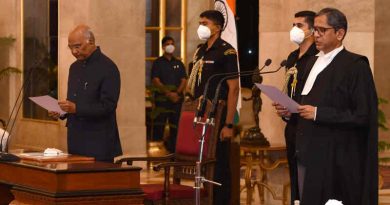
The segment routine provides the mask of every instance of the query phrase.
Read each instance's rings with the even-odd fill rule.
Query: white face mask
[[[167,45],[165,48],[165,52],[169,54],[172,54],[174,51],[175,50],[175,46],[173,45]]]
[[[295,26],[290,30],[290,41],[291,41],[299,45],[300,44],[304,41],[305,37],[305,34],[303,30]]]
[[[197,32],[198,36],[200,40],[207,40],[209,39],[211,35],[211,31],[208,27],[203,25],[199,25]]]

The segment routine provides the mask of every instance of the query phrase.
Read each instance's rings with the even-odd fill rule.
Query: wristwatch
[[[233,124],[231,123],[225,123],[225,127],[230,128],[228,129],[232,129],[233,128]]]

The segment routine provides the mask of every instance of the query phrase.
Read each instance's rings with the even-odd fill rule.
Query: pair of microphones
[[[278,72],[281,68],[286,66],[287,62],[286,60],[283,60],[278,68],[274,70],[265,72],[261,72],[264,68],[269,66],[272,62],[272,60],[271,59],[267,59],[264,64],[260,69],[257,69],[249,71],[243,71],[224,73],[220,73],[212,75],[207,81],[204,88],[203,95],[200,100],[195,112],[195,116],[193,121],[194,125],[194,127],[200,122],[205,113],[205,109],[207,100],[207,95],[209,87],[210,82],[217,77],[221,76],[225,76],[218,82],[214,97],[212,101],[210,110],[209,111],[207,116],[206,123],[214,125],[216,107],[218,102],[219,97],[222,84],[226,80],[234,78],[243,76],[258,75],[274,73]]]

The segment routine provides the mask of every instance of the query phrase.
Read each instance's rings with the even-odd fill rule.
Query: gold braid
[[[293,80],[291,84],[291,90],[290,97],[293,98],[291,97],[295,96],[296,86],[298,81],[297,78],[297,72],[298,71],[294,72],[293,76]]]
[[[186,87],[187,92],[193,96],[194,96],[194,92],[195,88],[196,78],[199,74],[200,77],[201,75],[203,64],[203,57],[197,60],[197,54],[200,48],[198,48],[195,52],[193,58],[193,66],[187,85],[187,89]],[[199,77],[198,83],[200,83],[201,78]]]
[[[297,75],[298,71],[296,67],[291,67],[291,68],[287,70],[285,76],[285,80],[284,85],[282,90],[287,94],[288,92],[288,88],[287,90],[288,83],[291,77],[292,75],[293,77],[293,79],[291,85],[290,83],[291,89],[290,97],[295,96],[295,93],[297,81]]]

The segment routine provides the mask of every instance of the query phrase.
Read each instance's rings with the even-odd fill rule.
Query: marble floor
[[[141,184],[158,183],[163,183],[163,173],[162,171],[158,172],[154,171],[151,169],[146,169],[146,165],[144,164],[134,164],[143,168],[141,172]],[[266,199],[263,204],[264,205],[282,205],[282,201],[280,200],[273,200],[271,195],[267,192],[265,197]],[[240,194],[240,205],[244,205],[247,204],[247,194],[246,189],[243,189]],[[260,201],[257,188],[255,191],[253,195],[252,203],[250,204],[256,205],[261,204]],[[187,185],[192,185],[195,183],[192,181],[184,181],[183,183]],[[245,182],[242,178],[240,181],[240,186],[243,187]]]
[[[156,172],[151,169],[146,169],[146,165],[144,164],[137,164],[137,166],[140,166],[144,168],[141,172],[141,184],[156,183],[163,183],[163,172]],[[261,203],[259,198],[258,191],[256,188],[255,191],[253,195],[252,202],[251,204],[256,205],[262,204],[265,205],[281,205],[283,204],[281,200],[273,200],[271,195],[267,192],[266,194],[264,203]],[[384,190],[380,190],[379,193],[379,205],[390,205],[390,189],[386,189]],[[247,203],[247,194],[246,189],[243,189],[240,194],[240,205],[246,205]],[[182,183],[189,185],[193,185],[193,181],[185,181]],[[243,187],[245,182],[242,178],[240,181],[240,186]]]

